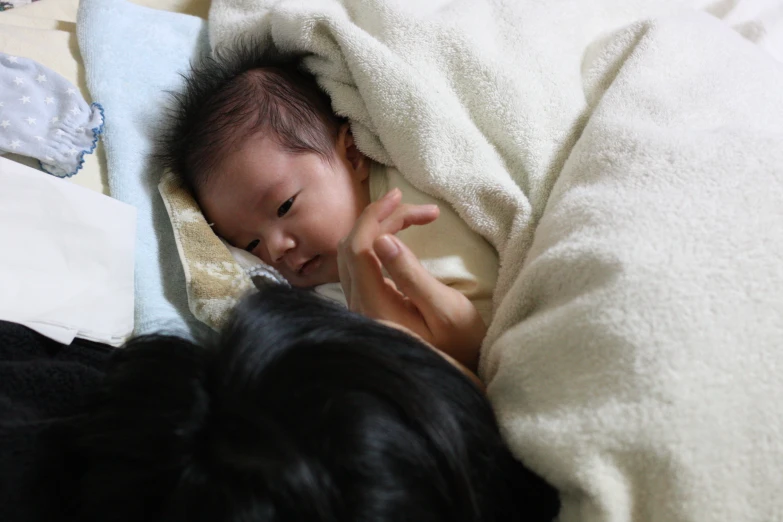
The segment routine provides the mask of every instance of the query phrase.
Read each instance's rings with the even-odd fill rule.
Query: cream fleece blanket
[[[783,173],[783,87],[782,4],[777,0],[703,2],[619,0],[546,2],[487,0],[318,0],[215,0],[209,16],[212,46],[228,45],[235,37],[252,37],[262,44],[311,53],[306,63],[332,97],[334,110],[351,118],[359,147],[378,161],[395,165],[419,189],[446,200],[498,250],[501,263],[493,320],[482,354],[481,371],[510,444],[516,454],[560,489],[564,504],[562,521],[714,521],[783,520],[783,381]]]

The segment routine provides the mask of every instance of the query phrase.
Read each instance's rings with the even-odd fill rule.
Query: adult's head
[[[511,457],[500,436],[493,412],[480,388],[430,347],[406,333],[352,313],[304,291],[272,287],[245,300],[224,332],[199,344],[167,336],[140,337],[118,351],[94,400],[73,426],[73,448],[83,466],[75,478],[75,514],[82,521],[163,521],[167,522],[322,521],[346,522],[551,520],[559,503],[552,489]]]

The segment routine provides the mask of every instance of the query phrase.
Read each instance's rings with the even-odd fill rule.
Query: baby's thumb
[[[416,256],[396,237],[386,233],[375,240],[373,246],[376,254],[399,291],[409,298],[419,309],[423,313],[436,309],[438,305],[436,301],[442,284],[429,273],[422,265]]]

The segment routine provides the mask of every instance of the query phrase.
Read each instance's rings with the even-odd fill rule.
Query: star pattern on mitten
[[[41,169],[58,176],[70,176],[77,172],[84,160],[83,156],[93,151],[103,127],[103,110],[98,104],[89,104],[83,99],[79,90],[57,73],[29,59],[0,53],[0,149],[37,158],[41,161]]]

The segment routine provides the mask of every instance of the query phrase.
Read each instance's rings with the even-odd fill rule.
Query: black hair
[[[182,179],[186,187],[197,197],[201,188],[215,175],[220,163],[228,153],[243,144],[248,137],[263,132],[286,151],[296,153],[313,152],[330,162],[333,158],[334,148],[341,126],[346,120],[335,115],[328,97],[318,86],[314,77],[302,69],[299,56],[287,55],[251,42],[239,41],[211,55],[205,55],[191,66],[182,91],[172,93],[172,108],[156,154],[162,163]]]
[[[554,490],[512,457],[501,438],[492,409],[483,393],[461,372],[428,347],[407,334],[351,312],[303,290],[275,287],[249,297],[240,305],[228,327],[215,338],[199,344],[174,337],[158,336],[136,338],[113,357],[104,381],[85,412],[72,425],[72,447],[82,467],[68,479],[75,487],[73,518],[84,522],[296,522],[437,522],[544,521],[554,518],[560,504]]]

